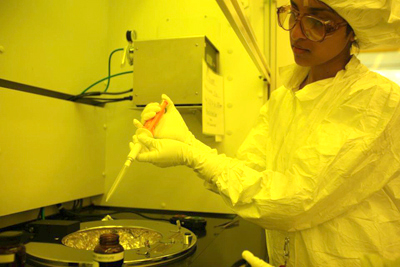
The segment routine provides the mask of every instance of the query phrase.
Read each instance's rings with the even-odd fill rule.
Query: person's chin
[[[305,57],[294,54],[294,59],[297,65],[299,65],[305,67],[310,67],[312,65],[309,59],[305,58]]]

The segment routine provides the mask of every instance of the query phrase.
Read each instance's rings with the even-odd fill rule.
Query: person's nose
[[[299,21],[297,21],[293,29],[291,30],[290,31],[291,38],[294,40],[302,39],[306,39],[306,38],[301,28],[301,22]]]

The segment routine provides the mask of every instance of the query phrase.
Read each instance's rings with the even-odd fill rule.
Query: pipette
[[[112,195],[125,174],[126,171],[131,164],[131,163],[136,157],[142,148],[142,147],[141,143],[137,142],[133,147],[128,155],[124,165],[118,175],[106,197],[106,202],[109,202],[108,201]],[[168,102],[164,100],[163,101],[160,106],[161,110],[157,113],[156,113],[155,117],[149,120],[144,124],[143,128],[147,129],[152,135],[154,134],[154,130],[156,126],[165,112],[165,109],[168,104]]]

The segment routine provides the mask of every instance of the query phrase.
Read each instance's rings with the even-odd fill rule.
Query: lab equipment
[[[105,233],[100,235],[99,242],[94,249],[93,253],[94,267],[122,267],[124,260],[124,248],[120,243],[120,239],[118,234],[114,233]]]
[[[39,220],[32,222],[27,225],[27,231],[33,235],[32,241],[38,242],[61,243],[62,237],[67,235],[80,229],[80,225],[79,221],[61,220]]]
[[[355,1],[341,0],[321,0],[335,11],[348,22],[354,31],[359,43],[361,49],[384,48],[396,48],[400,47],[400,0],[377,0],[373,1],[369,0],[359,0]]]
[[[26,251],[25,247],[23,243],[23,232],[19,231],[8,231],[0,233],[0,266],[19,267],[24,267],[26,259]]]
[[[124,247],[124,266],[164,266],[168,263],[184,259],[196,251],[197,236],[188,229],[165,222],[144,220],[120,219],[111,221],[94,221],[81,223],[81,230],[77,231],[66,236],[62,240],[63,245],[50,243],[36,242],[31,242],[26,245],[29,266],[55,267],[68,265],[73,266],[83,265],[87,266],[93,264],[93,251],[99,242],[99,237],[103,234],[115,233],[119,235],[119,243]],[[190,234],[191,238],[190,244],[185,244],[185,239],[186,233]]]
[[[142,144],[138,142],[134,144],[134,146],[130,148],[132,149],[128,155],[124,165],[121,170],[108,193],[106,198],[106,202],[109,202],[108,201],[114,192],[120,182],[124,176],[126,171],[129,167],[131,163],[136,157],[142,148]],[[164,100],[161,104],[160,106],[161,108],[159,112],[155,115],[155,117],[149,120],[145,123],[143,128],[139,129],[142,134],[144,134],[152,136],[154,133],[155,128],[158,123],[163,115],[164,115],[166,107],[168,104],[168,102]]]
[[[182,226],[187,228],[193,231],[204,231],[206,227],[207,223],[207,222],[204,217],[196,216],[189,216],[181,214],[179,215],[175,215],[169,219],[170,222],[176,225],[178,220]]]
[[[169,96],[174,99],[176,105],[194,107],[200,107],[202,103],[202,92],[205,81],[204,68],[205,65],[216,73],[219,73],[219,52],[212,42],[205,36],[195,36],[182,38],[133,41],[135,50],[134,57],[133,89],[135,87],[135,93],[133,96],[133,102],[136,107],[143,107],[159,96],[164,92],[168,92]]]

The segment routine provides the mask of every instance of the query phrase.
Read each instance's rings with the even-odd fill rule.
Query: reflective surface
[[[27,245],[28,265],[33,266],[92,266],[93,261],[92,256],[95,245],[97,245],[99,237],[102,233],[115,232],[120,235],[120,241],[126,250],[124,256],[124,262],[125,266],[137,265],[146,266],[157,266],[182,260],[190,255],[195,251],[197,239],[196,235],[188,229],[164,222],[160,222],[144,220],[113,220],[111,221],[97,221],[81,223],[81,230],[73,233],[64,237],[61,244],[32,242]],[[187,242],[187,236],[190,236],[190,242]]]
[[[152,245],[158,242],[162,239],[162,235],[158,232],[154,230],[136,227],[129,227],[111,226],[109,227],[105,227],[88,229],[79,231],[65,236],[62,240],[62,244],[69,247],[73,248],[93,251],[95,247],[99,242],[100,235],[107,233],[115,233],[119,235],[120,239],[120,243],[124,248],[126,250],[142,248],[146,246],[146,244]]]

